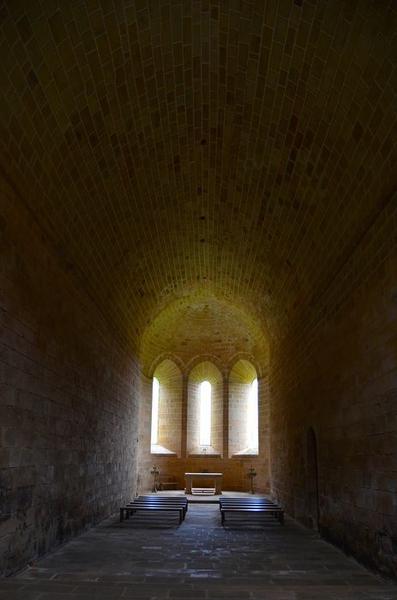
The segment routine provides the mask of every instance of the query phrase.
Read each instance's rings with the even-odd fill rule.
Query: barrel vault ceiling
[[[167,352],[177,314],[203,315],[203,299],[208,298],[216,335],[230,316],[230,336],[237,311],[250,321],[248,346],[252,349],[263,343],[262,336],[276,337],[299,316],[300,307],[314,300],[391,197],[396,181],[396,69],[396,3],[392,1],[310,0],[158,0],[49,1],[7,0],[0,3],[1,51],[0,71],[1,172],[12,184],[18,197],[50,237],[57,253],[84,285],[114,326],[138,348],[143,338],[148,350],[156,339],[156,352]],[[207,330],[201,341],[207,348],[212,339]],[[192,330],[199,340],[203,329],[196,325]]]

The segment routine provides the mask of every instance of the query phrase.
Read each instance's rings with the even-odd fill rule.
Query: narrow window
[[[199,434],[199,442],[200,446],[211,446],[211,384],[207,381],[203,381],[200,385],[200,411]]]
[[[258,381],[256,377],[250,385],[248,401],[247,428],[247,434],[248,448],[255,451],[258,451]]]
[[[151,445],[158,445],[158,435],[159,413],[159,403],[160,387],[158,379],[155,377],[153,378],[152,393],[152,409],[151,432]]]

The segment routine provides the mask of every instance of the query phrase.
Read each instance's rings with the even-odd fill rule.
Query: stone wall
[[[140,378],[140,382],[139,393],[140,397],[139,410],[139,429],[138,452],[137,490],[138,493],[146,492],[151,490],[153,481],[150,472],[151,468],[157,461],[157,457],[153,456],[150,451],[151,447],[151,435],[152,379],[142,374]]]
[[[8,185],[0,182],[1,211],[0,221],[0,575],[11,573],[115,511],[134,492],[136,465],[137,419],[136,368],[120,344],[109,331],[106,321],[87,294],[83,292],[73,265],[58,257],[34,224],[34,215],[26,213]]]
[[[229,457],[242,452],[248,449],[249,445],[249,441],[247,438],[248,414],[248,406],[252,382],[257,377],[257,373],[251,364],[246,361],[240,360],[234,366],[230,373],[228,386],[229,398]]]
[[[182,374],[176,365],[171,360],[164,360],[157,368],[154,376],[158,378],[160,386],[159,412],[158,435],[158,444],[166,449],[179,455],[181,454],[181,428],[170,427],[169,423],[181,423],[182,397]]]
[[[190,455],[187,447],[183,445],[181,456],[163,456],[150,453],[151,394],[152,380],[144,376],[141,381],[140,396],[141,400],[140,413],[139,456],[139,480],[138,484],[139,492],[148,492],[152,487],[153,480],[150,474],[151,467],[157,464],[162,475],[174,477],[179,489],[184,489],[184,472],[220,471],[224,473],[223,490],[249,491],[250,483],[247,475],[251,465],[255,467],[257,474],[255,484],[257,491],[266,492],[270,491],[269,448],[270,433],[269,424],[269,387],[267,378],[259,379],[259,421],[260,425],[259,436],[259,456],[241,456],[229,458],[226,447],[228,443],[228,431],[225,417],[223,432],[224,436],[223,457],[217,457]],[[183,415],[182,422],[169,422],[169,428],[177,437],[180,433],[183,421]],[[187,407],[188,386],[186,384],[182,401],[183,409],[181,414]],[[196,482],[198,487],[212,484],[208,482]],[[186,438],[186,432],[182,431],[182,439]],[[189,388],[193,385],[191,380]],[[228,401],[226,396],[223,401]]]
[[[313,452],[307,445],[311,438],[310,427],[314,431],[317,441],[318,499],[318,526],[323,535],[366,563],[389,573],[397,574],[397,271],[396,233],[397,229],[397,203],[394,198],[336,274],[328,288],[302,315],[301,326],[291,333],[272,354],[271,383],[271,444],[273,493],[286,507],[291,514],[307,524],[316,526],[316,491],[313,479]]]

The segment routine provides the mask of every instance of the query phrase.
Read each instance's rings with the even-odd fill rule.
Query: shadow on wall
[[[320,526],[319,486],[318,479],[318,474],[319,470],[318,463],[318,459],[317,438],[314,430],[311,426],[307,431],[306,440],[306,474],[307,478],[306,495],[306,505],[307,525],[313,529],[318,530]]]

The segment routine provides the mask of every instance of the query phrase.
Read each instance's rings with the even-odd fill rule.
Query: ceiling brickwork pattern
[[[269,352],[268,334],[262,330],[261,323],[231,303],[221,302],[214,298],[194,296],[190,296],[174,301],[161,311],[146,329],[142,338],[140,357],[144,368],[150,373],[164,351],[179,364],[184,373],[188,372],[191,365],[204,356],[210,360],[215,360],[222,370],[229,369],[237,358],[243,355],[252,359],[263,365],[268,364]]]
[[[305,0],[177,1],[163,0],[68,2],[10,0],[0,3],[1,44],[0,155],[2,171],[53,243],[65,266],[76,273],[103,312],[136,345],[163,309],[205,296],[216,306],[232,305],[252,319],[251,347],[261,327],[270,337],[280,335],[327,283],[389,200],[396,182],[396,101],[397,79],[396,5],[393,1]],[[160,352],[166,352],[170,332],[160,317],[161,331],[152,333]],[[177,313],[167,321],[174,327]]]

